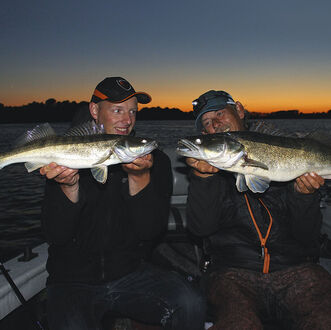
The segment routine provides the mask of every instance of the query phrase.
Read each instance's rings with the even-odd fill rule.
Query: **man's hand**
[[[303,175],[302,175],[295,180],[294,187],[297,192],[305,194],[309,194],[313,193],[317,190],[322,186],[324,185],[325,180],[320,176],[315,173],[311,172],[313,173],[307,173]]]
[[[150,169],[153,165],[153,158],[152,154],[148,154],[144,156],[136,159],[131,163],[126,164],[122,164],[123,170],[128,173],[131,174],[138,175],[142,174]]]
[[[128,173],[129,188],[129,192],[131,196],[136,194],[140,191],[147,186],[150,181],[150,169],[153,165],[153,157],[151,153],[142,157],[135,159],[132,163],[126,164],[122,164],[123,170]]]
[[[62,190],[69,199],[74,203],[78,202],[79,197],[78,193],[79,187],[79,175],[78,170],[69,168],[62,166],[58,165],[54,162],[44,166],[40,170],[40,174],[47,177],[49,179],[53,179],[60,184]]]
[[[194,174],[201,177],[207,177],[219,172],[219,169],[202,160],[198,160],[194,158],[186,158],[186,161],[187,165],[188,165],[194,169]]]
[[[40,174],[47,177],[49,179],[53,179],[58,183],[70,186],[77,184],[79,177],[78,170],[70,169],[66,167],[58,165],[54,162],[44,166],[40,169]]]

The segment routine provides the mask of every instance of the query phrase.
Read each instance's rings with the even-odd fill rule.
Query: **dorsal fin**
[[[280,129],[273,124],[269,123],[267,123],[264,121],[255,121],[257,122],[252,122],[250,126],[249,125],[249,130],[253,132],[256,132],[264,134],[276,136],[293,137],[297,137],[297,134],[294,132],[288,132]]]
[[[329,147],[331,146],[331,135],[324,131],[318,130],[320,129],[316,129],[312,131],[307,133],[304,137],[310,139],[317,141]]]
[[[105,133],[104,126],[102,125],[97,124],[92,120],[79,125],[69,129],[64,135],[67,136],[83,136],[90,135],[103,134]]]
[[[27,131],[23,134],[14,142],[14,146],[18,147],[26,144],[33,141],[43,138],[56,135],[55,131],[54,130],[49,124],[50,123],[46,123],[38,125],[31,130]]]

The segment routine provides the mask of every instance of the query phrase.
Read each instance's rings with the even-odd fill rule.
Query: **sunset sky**
[[[34,101],[43,102],[52,97],[59,101],[89,101],[96,84],[107,76],[121,76],[127,78],[137,90],[145,91],[152,95],[153,101],[147,106],[176,107],[184,111],[192,110],[191,101],[206,91],[212,89],[228,91],[235,100],[240,100],[248,110],[265,112],[292,109],[297,109],[302,112],[323,112],[331,109],[331,1],[327,0],[199,0],[131,0],[124,1],[50,0],[10,0],[2,3],[0,13],[0,103],[9,106],[26,104]]]

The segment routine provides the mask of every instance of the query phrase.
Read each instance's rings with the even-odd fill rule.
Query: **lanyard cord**
[[[264,258],[263,273],[268,273],[269,271],[270,259],[270,255],[268,252],[268,250],[265,245],[267,240],[269,236],[272,225],[273,219],[269,210],[261,199],[259,198],[260,203],[263,205],[267,212],[270,220],[268,229],[266,234],[264,238],[263,238],[255,219],[249,202],[246,194],[244,194],[244,195],[249,212],[253,222],[258,234],[262,250],[262,257]]]

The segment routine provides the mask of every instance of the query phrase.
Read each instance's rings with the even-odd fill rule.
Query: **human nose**
[[[122,117],[123,122],[124,122],[130,125],[132,123],[132,119],[130,115],[130,113],[124,113]]]
[[[212,120],[212,126],[215,131],[222,123],[222,121],[218,118],[216,118]]]

